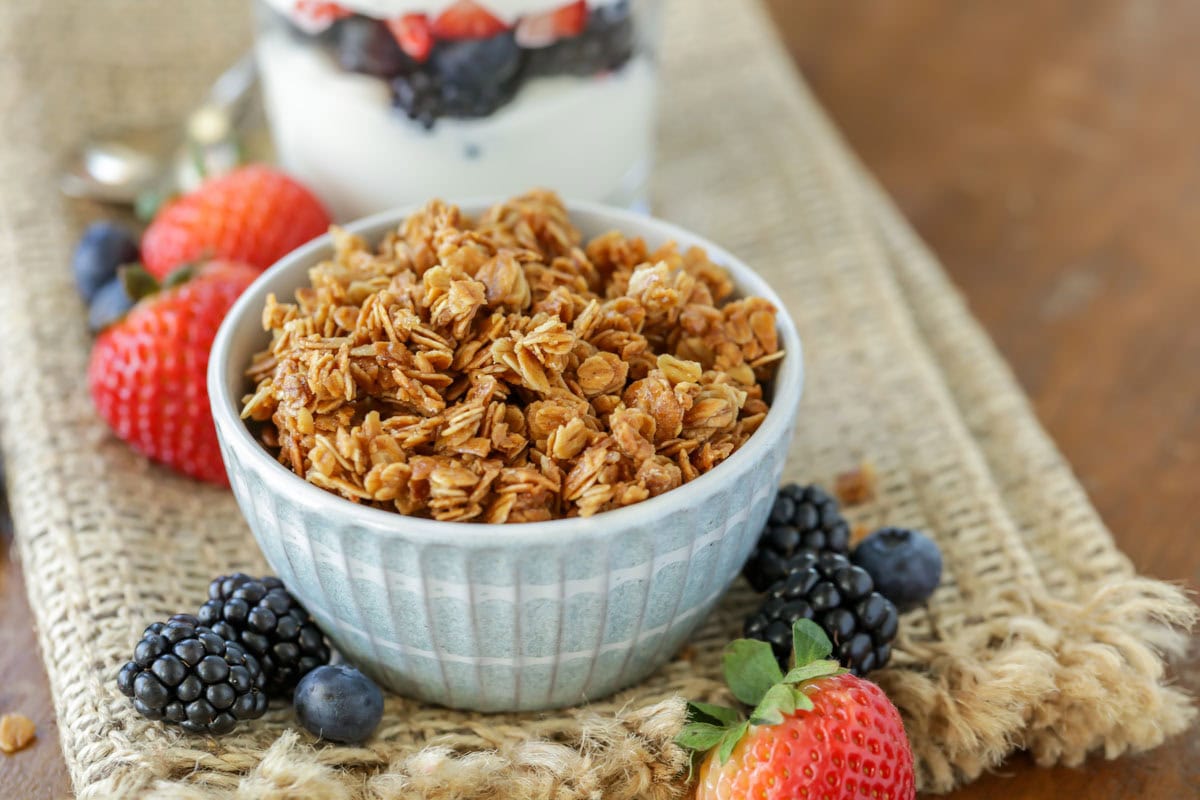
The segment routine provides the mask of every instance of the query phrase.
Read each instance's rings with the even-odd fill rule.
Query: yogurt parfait
[[[283,167],[315,190],[339,219],[346,220],[430,196],[500,195],[530,184],[546,185],[567,196],[629,206],[643,203],[652,150],[656,75],[651,49],[660,0],[350,0],[336,3],[307,0],[257,0],[259,26],[256,49],[277,156]]]

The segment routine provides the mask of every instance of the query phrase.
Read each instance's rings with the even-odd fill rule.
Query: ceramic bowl
[[[522,524],[494,525],[432,521],[361,506],[309,484],[280,464],[254,438],[239,416],[240,399],[249,387],[243,373],[254,354],[270,342],[259,321],[267,294],[290,300],[295,289],[308,283],[307,269],[332,255],[331,237],[324,236],[290,254],[262,275],[233,306],[213,343],[207,385],[222,452],[236,498],[270,566],[305,605],[346,658],[396,693],[448,706],[483,711],[544,709],[579,704],[637,683],[673,656],[716,604],[750,553],[771,507],[794,429],[803,376],[800,338],[780,299],[752,269],[718,246],[676,226],[634,213],[586,203],[569,203],[572,221],[589,237],[614,229],[645,239],[652,248],[672,239],[682,247],[700,246],[729,271],[740,294],[764,296],[776,305],[781,346],[787,350],[774,382],[769,413],[760,428],[738,451],[711,471],[674,490],[631,506],[593,516]],[[375,242],[415,208],[372,216],[346,227]],[[490,202],[459,203],[464,211],[475,216]]]

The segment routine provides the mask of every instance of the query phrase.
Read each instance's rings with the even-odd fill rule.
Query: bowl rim
[[[775,378],[775,397],[762,424],[740,448],[711,470],[677,488],[638,503],[586,517],[568,517],[536,522],[493,524],[434,520],[362,505],[315,486],[280,463],[251,434],[224,379],[236,331],[249,313],[259,317],[265,297],[264,285],[293,270],[308,269],[332,251],[332,234],[328,232],[291,252],[262,273],[239,297],[227,312],[211,347],[206,379],[210,408],[219,439],[239,453],[239,460],[248,459],[267,480],[290,481],[284,488],[272,483],[272,491],[292,493],[298,504],[309,507],[332,504],[328,510],[374,534],[419,542],[467,547],[495,547],[503,545],[576,542],[607,536],[687,508],[694,508],[740,465],[743,473],[759,451],[784,437],[798,412],[805,377],[802,342],[785,304],[763,277],[733,254],[699,234],[647,214],[588,201],[563,199],[570,216],[580,213],[602,218],[618,231],[624,226],[652,227],[665,240],[688,241],[707,250],[710,259],[730,272],[736,286],[745,293],[767,298],[777,308],[776,325],[785,353]],[[342,230],[370,238],[397,226],[402,220],[426,206],[423,202],[382,211],[340,226]],[[472,216],[500,201],[487,197],[446,200]],[[226,461],[226,472],[234,472]]]

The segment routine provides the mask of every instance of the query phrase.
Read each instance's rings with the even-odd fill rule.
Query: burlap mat
[[[940,791],[971,779],[1019,747],[1048,764],[1147,749],[1187,727],[1195,709],[1164,677],[1163,658],[1179,651],[1197,611],[1178,588],[1135,576],[1034,416],[1010,374],[937,265],[847,152],[794,72],[758,3],[679,0],[668,9],[656,212],[717,240],[760,269],[786,299],[806,341],[809,383],[789,469],[795,479],[823,481],[866,458],[881,472],[879,497],[853,513],[855,523],[913,525],[934,532],[946,554],[946,581],[927,609],[906,615],[892,667],[875,675],[904,713],[924,789]],[[174,119],[249,42],[243,0],[151,4],[134,0],[62,0],[55,3],[0,3],[0,388],[0,417],[12,510],[68,764],[79,796],[392,798],[425,797],[675,797],[683,792],[684,756],[670,741],[681,719],[681,697],[718,698],[718,654],[754,598],[739,584],[685,652],[643,685],[584,710],[536,715],[469,715],[390,697],[380,734],[365,748],[313,746],[311,737],[293,731],[287,709],[221,740],[198,739],[138,718],[112,680],[145,622],[196,605],[210,577],[232,569],[261,570],[264,566],[230,495],[149,466],[108,435],[91,410],[82,378],[89,342],[66,264],[85,209],[62,202],[53,182],[59,155],[89,130]]]

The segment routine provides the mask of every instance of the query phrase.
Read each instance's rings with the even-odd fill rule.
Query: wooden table
[[[940,257],[1016,370],[1043,421],[1075,467],[1121,544],[1141,571],[1200,585],[1200,245],[1200,3],[1099,0],[967,4],[957,0],[840,3],[769,0],[792,54],[847,137]],[[12,758],[0,758],[0,798],[56,798],[69,794],[44,673],[35,646],[19,568],[0,552],[0,710],[21,709],[39,723],[36,746]],[[1082,769],[1038,770],[1021,756],[953,797],[961,800],[1070,797],[1074,800],[1132,797],[1166,800],[1200,795],[1200,731],[1193,731],[1151,754],[1110,762],[1094,760]],[[1200,693],[1200,664],[1193,660],[1179,669],[1179,681]]]

